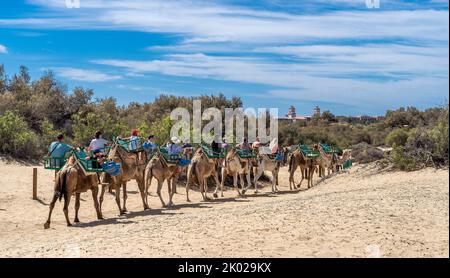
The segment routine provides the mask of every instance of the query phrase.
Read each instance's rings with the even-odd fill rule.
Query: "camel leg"
[[[111,187],[109,188],[113,187],[105,184],[103,184],[101,188],[101,190],[99,200],[99,210],[102,211],[102,204],[104,199],[104,195],[106,191],[106,186]]]
[[[277,185],[278,175],[278,171],[276,170],[272,172],[273,179],[272,182],[272,189],[274,192],[278,192]]]
[[[302,169],[301,167],[301,180],[297,186],[295,187],[297,188],[301,188],[301,185],[304,179],[307,179],[308,172],[306,168]]]
[[[124,215],[124,213],[121,206],[120,201],[120,184],[116,184],[118,185],[115,185],[115,197],[116,203],[118,207],[119,211],[119,216]]]
[[[215,173],[214,178],[216,185],[216,190],[214,191],[217,191],[220,185],[221,189],[221,194],[223,198],[223,186],[219,181],[218,175],[219,174]],[[215,193],[215,195],[218,195],[216,193]],[[213,196],[215,197],[217,196],[215,196]]]
[[[76,193],[75,202],[75,216],[74,221],[75,223],[79,223],[80,222],[78,216],[78,214],[80,206],[80,197],[81,193]]]
[[[222,179],[220,183],[221,193],[221,197],[223,197],[223,190],[224,184],[226,177],[226,170],[227,169],[223,168],[221,170],[221,175]],[[218,198],[218,194],[217,194],[219,187],[216,187],[216,189],[214,193],[214,197],[217,198]]]
[[[291,191],[293,186],[295,190],[296,188],[296,187],[294,179],[294,175],[297,167],[293,167],[290,169],[289,176],[289,183],[290,189]]]
[[[169,193],[169,200],[168,207],[173,207],[174,205],[172,200],[174,195],[176,192],[176,188],[177,184],[175,180],[173,179],[168,179]],[[171,191],[170,189],[171,187]]]
[[[94,203],[94,205],[97,215],[97,217],[99,220],[103,219],[102,212],[100,208],[99,202],[98,199],[98,188],[96,187],[92,189],[92,195]]]
[[[205,179],[204,177],[203,183],[204,197],[204,201],[207,201],[211,199],[208,196],[208,177],[206,177]]]
[[[141,197],[144,209],[145,210],[149,209],[149,207],[147,201],[147,197],[145,185],[145,182],[143,178],[139,178],[138,180],[137,178],[137,183],[138,187]]]
[[[163,181],[160,181],[158,180],[157,194],[160,199],[162,206],[162,207],[166,207],[165,201],[164,203],[161,193],[161,190],[163,185]]]
[[[44,226],[45,229],[49,229],[50,227],[51,219],[51,215],[54,208],[55,204],[59,197],[59,194],[56,192],[55,192],[52,200],[49,207],[49,213],[48,218]]]
[[[248,187],[249,189],[251,185],[251,181],[250,172],[251,171],[250,168],[248,172],[247,170],[246,176],[247,186],[244,188],[243,186],[242,194],[245,194],[248,189]]]
[[[176,185],[178,181],[178,175],[180,174],[176,174],[173,178],[171,183],[173,192],[173,194],[177,194],[177,187]]]
[[[126,213],[127,212],[126,203],[128,197],[127,194],[127,183],[125,182],[122,183],[123,197],[123,205],[122,209],[123,213]]]
[[[65,194],[67,195],[64,195],[64,206],[63,211],[66,219],[67,225],[68,226],[72,226],[72,224],[70,222],[68,213],[70,201],[71,196],[69,194]]]
[[[186,200],[187,202],[191,202],[189,198],[190,181],[189,175],[188,177],[187,177],[186,188]]]
[[[238,173],[234,173],[233,176],[233,183],[234,187],[236,190],[238,194],[238,196],[241,196],[241,192],[240,192],[237,184],[238,182]]]
[[[258,170],[257,173],[254,178],[254,182],[255,194],[258,193],[258,189],[257,184],[258,180],[259,180],[263,173],[262,166],[260,169],[258,166]]]
[[[309,169],[308,178],[308,188],[311,188],[313,186],[313,182],[314,168],[310,168],[312,169]]]
[[[153,176],[150,174],[148,174],[146,179],[145,182],[144,187],[145,185],[145,190],[144,195],[145,193],[145,202],[147,206],[148,209],[148,196],[150,195],[149,190],[149,189],[151,186]]]

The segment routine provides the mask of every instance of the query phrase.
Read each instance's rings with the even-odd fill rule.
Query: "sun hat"
[[[171,138],[171,142],[175,144],[179,144],[181,142],[180,139],[179,139],[175,136]]]

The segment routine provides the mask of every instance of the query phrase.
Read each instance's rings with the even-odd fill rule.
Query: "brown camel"
[[[343,169],[343,164],[349,159],[351,159],[351,151],[347,150],[343,152],[342,156],[337,158],[336,166],[336,170],[338,171],[342,169]]]
[[[127,182],[134,179],[137,183],[142,199],[144,210],[149,209],[146,199],[145,192],[144,173],[146,165],[147,156],[136,153],[129,152],[118,144],[113,144],[108,156],[108,159],[115,161],[113,162],[121,163],[121,172],[118,176],[112,177],[106,173],[102,175],[103,181],[109,181],[109,184],[103,183],[102,190],[100,196],[100,206],[101,206],[104,198],[104,194],[107,186],[114,188],[116,202],[121,216],[127,211],[126,205],[127,195]],[[120,190],[121,186],[123,190],[123,207],[121,207],[120,200]]]
[[[91,189],[98,220],[99,219],[103,219],[99,203],[97,198],[99,189],[98,186],[99,180],[97,174],[86,174],[77,161],[76,157],[73,154],[68,160],[65,166],[56,174],[53,199],[50,204],[48,219],[44,225],[45,230],[46,229],[50,228],[51,217],[56,201],[64,198],[64,205],[63,209],[68,227],[72,225],[69,220],[68,211],[70,200],[72,195],[75,195],[75,215],[74,222],[79,223],[78,213],[80,206],[80,194],[86,192]]]
[[[221,193],[221,197],[223,197],[223,189],[225,180],[227,176],[233,176],[233,184],[239,196],[245,193],[251,185],[251,181],[250,174],[252,166],[252,162],[248,159],[244,159],[239,157],[236,151],[236,148],[232,148],[227,154],[225,160],[222,167],[221,173],[222,179],[220,185]],[[242,194],[239,190],[237,183],[238,175],[239,177],[242,190]],[[218,188],[216,188],[215,195],[216,197],[217,195]],[[245,187],[245,179],[247,182],[247,187]]]
[[[307,179],[308,183],[308,188],[311,188],[313,185],[313,175],[316,170],[317,162],[317,158],[313,157],[308,157],[304,155],[301,151],[297,149],[291,154],[288,160],[289,168],[289,182],[290,190],[300,188],[301,184],[304,179]],[[302,176],[300,183],[296,186],[294,179],[294,174],[298,167],[300,168]]]
[[[184,175],[185,176],[187,177],[187,171],[188,167],[180,167],[173,180],[171,181],[176,185],[174,186],[173,187],[175,195],[177,192],[177,186],[180,176]],[[192,156],[193,157],[195,152],[195,148],[193,147],[188,147],[184,148],[182,153],[181,155],[184,159],[188,160],[192,160]]]
[[[159,153],[153,157],[147,165],[145,171],[145,181],[146,203],[147,201],[148,191],[151,185],[152,178],[155,177],[158,182],[157,193],[163,207],[167,207],[161,195],[161,190],[164,182],[166,179],[168,184],[169,200],[168,207],[173,206],[172,198],[175,193],[176,183],[174,179],[178,172],[179,166],[176,164],[170,164],[166,161],[161,153]]]
[[[280,168],[286,164],[287,158],[289,152],[289,148],[284,148],[283,151],[284,156],[282,161],[277,161],[273,158],[272,158],[267,154],[262,153],[260,148],[257,154],[257,165],[254,180],[255,193],[258,193],[257,187],[257,183],[260,178],[266,170],[272,173],[272,193],[278,192],[277,186],[278,184],[278,176]]]
[[[195,182],[199,183],[201,193],[204,201],[211,199],[207,196],[208,186],[207,181],[209,177],[213,176],[215,180],[216,184],[216,191],[219,186],[219,182],[217,170],[217,158],[209,158],[204,152],[202,148],[201,148],[196,151],[188,168],[186,187],[186,196],[187,202],[190,202],[189,193],[190,185]]]
[[[337,161],[337,155],[334,153],[326,153],[322,147],[322,146],[316,144],[313,147],[314,150],[319,152],[321,154],[320,155],[317,159],[317,163],[319,167],[319,177],[325,177],[325,170],[327,170],[327,172],[326,176],[329,176],[335,169]]]

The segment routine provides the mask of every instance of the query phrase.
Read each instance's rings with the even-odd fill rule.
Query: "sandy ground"
[[[81,224],[66,228],[61,203],[55,207],[51,230],[43,229],[52,192],[53,173],[39,168],[39,201],[31,200],[32,167],[0,163],[0,257],[264,257],[449,257],[449,170],[427,169],[411,173],[394,172],[380,173],[372,166],[356,166],[347,173],[343,173],[321,182],[314,188],[307,190],[304,183],[301,191],[289,192],[286,167],[282,171],[280,181],[280,194],[268,194],[270,187],[265,187],[260,195],[236,199],[236,192],[230,189],[225,192],[225,197],[209,202],[200,202],[200,192],[191,191],[192,203],[185,203],[184,188],[180,187],[174,200],[176,205],[174,209],[162,209],[158,198],[153,195],[149,198],[151,210],[143,211],[137,187],[133,181],[129,186],[128,209],[132,212],[122,217],[117,217],[118,211],[112,195],[108,193],[104,205],[104,216],[108,219],[101,221],[96,220],[90,193],[83,193],[80,212]],[[70,214],[73,219],[73,198]]]

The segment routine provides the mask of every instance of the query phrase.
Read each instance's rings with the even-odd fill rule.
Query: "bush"
[[[0,153],[5,154],[11,155],[15,157],[24,158],[28,158],[34,156],[33,151],[37,141],[36,140],[35,135],[29,128],[24,118],[10,111],[6,111],[0,118]]]
[[[352,156],[354,161],[360,163],[368,163],[376,161],[381,159],[384,158],[384,152],[364,142],[353,146],[352,149]]]
[[[406,143],[408,139],[408,132],[403,129],[398,128],[396,129],[395,129],[387,136],[385,141],[386,145],[393,147],[398,146],[404,146]]]

